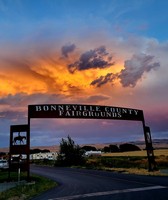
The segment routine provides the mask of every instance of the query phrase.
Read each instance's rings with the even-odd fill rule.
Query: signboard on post
[[[30,145],[30,135],[29,126],[28,124],[24,124],[22,125],[11,125],[10,130],[10,142],[9,161],[9,179],[10,177],[10,172],[13,171],[27,171],[27,179],[29,179],[29,163]]]

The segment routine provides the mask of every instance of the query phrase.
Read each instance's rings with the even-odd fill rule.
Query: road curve
[[[58,168],[39,166],[35,166],[31,165],[31,173],[33,173],[47,177],[59,183],[59,186],[48,191],[32,199],[33,200],[74,200],[72,199],[81,200],[128,200],[164,200],[168,199],[168,177],[159,177],[143,176],[123,174],[94,170],[79,169],[63,168]]]

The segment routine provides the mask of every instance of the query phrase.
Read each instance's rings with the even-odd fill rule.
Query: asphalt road
[[[31,166],[31,173],[38,174],[52,179],[59,183],[59,186],[52,189],[32,199],[33,200],[87,200],[168,200],[168,177],[162,177],[142,176],[136,175],[122,174],[111,172],[100,171],[94,170],[78,169],[64,168],[57,168],[37,166]]]

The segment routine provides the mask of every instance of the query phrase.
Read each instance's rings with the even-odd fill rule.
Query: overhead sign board
[[[32,118],[78,118],[99,119],[107,119],[126,120],[144,121],[143,111],[141,110],[129,108],[117,107],[105,106],[93,105],[89,105],[69,104],[42,104],[44,105],[38,104],[40,105],[29,105],[28,108],[28,115],[29,119]]]

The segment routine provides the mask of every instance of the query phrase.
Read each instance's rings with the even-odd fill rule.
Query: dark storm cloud
[[[97,95],[89,96],[90,97],[86,98],[86,102],[92,103],[96,103],[94,102],[98,103],[106,100],[108,100],[111,98],[109,96],[103,95],[99,94],[101,95]]]
[[[9,95],[3,98],[0,98],[0,106],[1,110],[0,115],[0,126],[3,126],[3,121],[6,119],[10,121],[10,123],[13,123],[13,121],[20,121],[24,120],[27,121],[28,109],[28,105],[35,104],[53,104],[56,102],[62,102],[65,98],[65,96],[57,94],[45,94],[41,93],[31,94],[30,95],[25,93],[20,93],[13,95]]]
[[[75,44],[68,44],[70,45],[66,45],[61,48],[61,52],[64,57],[68,58],[68,54],[74,51],[76,47]]]
[[[27,95],[29,94],[23,93],[19,93],[14,95],[9,94],[9,95],[3,98],[0,98],[0,105],[3,106],[8,105],[12,108],[13,107],[25,107],[30,104],[40,104],[51,103],[55,103],[56,101],[60,101],[65,99],[64,95],[54,94],[48,94],[38,93]]]
[[[119,79],[123,87],[135,87],[138,80],[140,80],[145,72],[149,72],[149,71],[157,69],[159,66],[160,68],[160,63],[158,62],[154,62],[154,56],[144,54],[140,54],[138,55],[133,55],[133,56],[130,60],[126,60],[125,62],[124,69],[122,69],[119,73],[113,74],[114,73],[109,73],[105,76],[101,76],[98,78],[92,81],[91,84],[97,87],[101,87],[101,86],[106,84],[110,82],[113,84],[113,82],[117,79]]]
[[[112,58],[112,56],[107,53],[106,48],[103,46],[100,47],[93,50],[88,51],[84,53],[80,56],[79,60],[73,63],[68,65],[68,68],[71,73],[73,73],[77,70],[85,70],[90,69],[99,68],[101,69],[106,68],[114,64],[114,62],[111,62]]]
[[[153,69],[158,69],[156,68],[160,67],[160,63],[156,62],[154,62],[154,56],[143,54],[139,54],[141,55],[133,55],[133,56],[130,60],[126,60],[125,63],[125,69],[121,70],[120,74],[119,75],[120,81],[123,87],[135,87],[136,84],[138,80],[140,80],[142,76],[145,72],[148,72],[152,70]]]
[[[25,113],[22,111],[2,111],[4,112],[0,112],[0,118],[1,120],[4,119],[14,120],[19,119],[24,119],[25,117]]]
[[[96,87],[100,87],[105,84],[108,84],[106,83],[111,82],[113,85],[113,81],[117,78],[117,74],[109,73],[105,76],[101,76],[93,81],[92,81],[90,85],[95,85]]]

